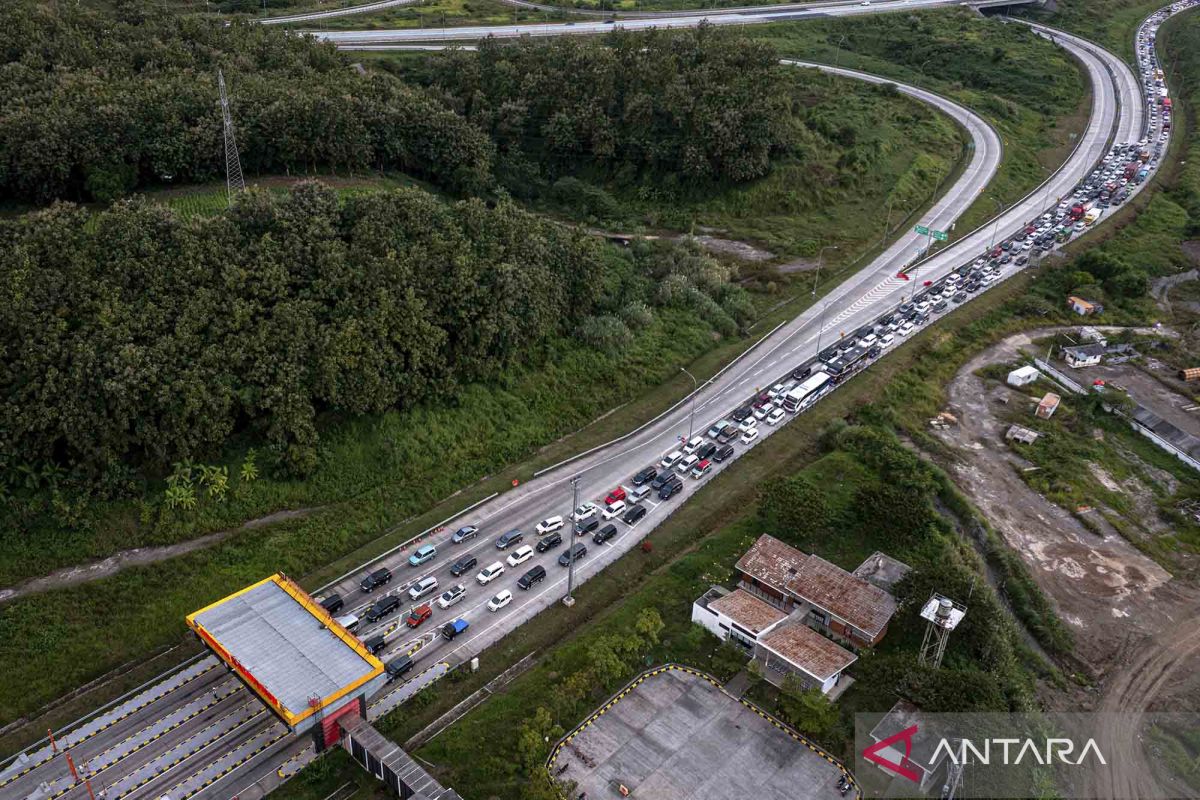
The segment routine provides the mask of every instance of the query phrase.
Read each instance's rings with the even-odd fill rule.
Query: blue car
[[[436,557],[437,551],[436,547],[430,543],[422,546],[410,556],[409,561],[410,566],[416,567],[424,564]]]

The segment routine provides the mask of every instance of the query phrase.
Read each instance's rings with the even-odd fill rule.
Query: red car
[[[606,496],[604,501],[606,505],[610,505],[618,501],[626,500],[627,496],[626,490],[622,486],[618,486]]]
[[[424,621],[430,618],[432,614],[432,609],[429,603],[421,606],[414,608],[406,618],[406,623],[409,628],[416,628],[421,625]]]

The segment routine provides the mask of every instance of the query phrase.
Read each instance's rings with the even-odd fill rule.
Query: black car
[[[661,500],[665,500],[669,499],[682,490],[683,484],[682,480],[675,478],[677,479],[663,486],[659,493],[659,497]]]
[[[717,449],[718,445],[712,442],[707,442],[694,452],[700,460],[705,460],[710,458]]]
[[[360,581],[360,587],[363,592],[369,593],[380,587],[385,585],[390,582],[392,578],[392,574],[388,568],[381,568],[371,573]]]
[[[654,479],[658,473],[657,467],[652,466],[648,466],[633,476],[632,480],[633,486],[640,486]]]
[[[539,565],[529,570],[518,579],[517,584],[519,589],[527,590],[535,583],[541,582],[546,576],[546,571],[543,566]]]
[[[647,514],[647,510],[644,506],[636,505],[627,510],[621,519],[627,524],[632,525],[634,524]]]
[[[390,681],[402,676],[412,670],[414,663],[411,657],[407,655],[401,655],[387,664],[385,668]]]
[[[600,524],[600,519],[595,516],[590,518],[576,523],[574,528],[576,535],[584,535],[597,529]]]
[[[471,570],[475,569],[478,565],[478,559],[474,556],[465,556],[457,561],[451,566],[450,571],[453,576],[457,577]]]
[[[940,313],[946,309],[948,304],[946,300],[942,299],[932,306],[932,310]]]
[[[820,361],[828,361],[837,357],[840,351],[837,347],[830,347],[820,352],[819,357]]]
[[[371,606],[366,613],[366,618],[368,622],[375,622],[394,612],[400,607],[401,601],[399,596],[393,595],[383,598]]]
[[[665,472],[658,475],[650,484],[652,490],[657,491],[661,490],[663,486],[675,479],[676,477],[673,473]]]
[[[377,654],[386,647],[386,641],[383,634],[379,634],[374,636],[373,636],[364,641],[364,645],[370,653]]]
[[[320,605],[330,614],[334,614],[344,607],[344,601],[340,594],[334,593],[324,598],[320,601]]]
[[[750,403],[740,407],[733,411],[731,415],[734,420],[740,422],[751,416],[753,412],[753,407]]]
[[[565,552],[559,556],[558,562],[561,566],[566,567],[570,565],[572,554],[576,562],[586,555],[587,549],[584,543],[579,542],[574,544]]]
[[[713,455],[712,460],[718,463],[721,463],[733,455],[735,451],[733,445],[725,444],[718,449]]]
[[[790,376],[793,380],[801,381],[806,379],[811,375],[812,369],[812,364],[807,364],[793,370]]]
[[[971,293],[977,292],[980,288],[980,284],[977,282],[972,282],[967,284],[965,288],[966,292]]]
[[[523,532],[518,529],[513,529],[501,535],[496,542],[497,549],[506,549],[512,545],[520,542],[523,538]]]
[[[550,549],[560,546],[563,541],[561,533],[555,532],[540,539],[535,546],[535,550],[540,553],[544,553]]]
[[[872,359],[877,358],[882,354],[882,348],[878,345],[874,345],[869,349],[867,353],[867,357]]]
[[[967,293],[960,291],[951,298],[953,302],[958,303],[964,302],[967,298]]]
[[[595,544],[602,544],[616,535],[617,529],[614,524],[609,523],[595,533],[593,540]]]

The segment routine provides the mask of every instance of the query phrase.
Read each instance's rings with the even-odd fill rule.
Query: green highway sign
[[[928,227],[920,225],[916,225],[915,228],[915,232],[920,235],[929,235],[930,231]]]
[[[947,241],[948,237],[946,232],[934,230],[933,229],[932,234],[933,238],[939,241]]]

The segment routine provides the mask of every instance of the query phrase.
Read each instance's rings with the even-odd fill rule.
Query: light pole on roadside
[[[814,280],[811,293],[814,298],[815,296],[819,280],[819,276],[822,264],[823,255],[825,251],[831,249],[836,250],[841,249],[836,245],[827,245],[819,251],[817,266],[814,276]]]
[[[575,511],[578,507],[578,486],[581,476],[577,475],[570,479],[572,490],[572,497],[571,512],[568,518],[571,524],[568,530],[568,584],[566,594],[562,601],[565,606],[570,607],[574,605],[575,600],[573,596],[575,552]]]
[[[1004,208],[1003,204],[996,198],[989,196],[996,203],[997,209],[997,215],[994,222],[991,234],[989,246],[988,248],[989,252],[993,249],[995,242],[995,237],[998,229],[998,225]]]
[[[691,398],[691,408],[689,418],[689,425],[688,442],[692,438],[694,431],[695,399],[698,392],[698,382],[694,375],[681,366],[679,370],[693,380],[693,392]]]

